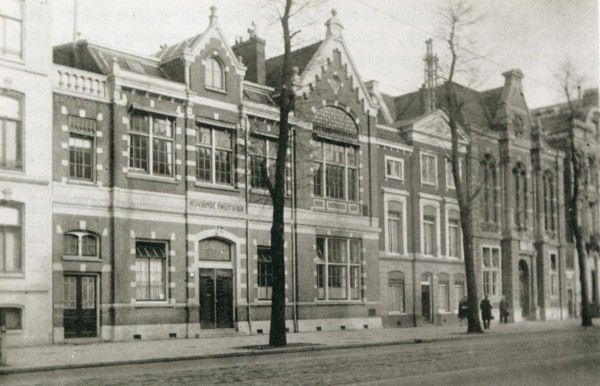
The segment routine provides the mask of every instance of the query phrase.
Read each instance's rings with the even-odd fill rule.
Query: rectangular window
[[[165,270],[168,244],[164,242],[137,241],[136,244],[136,299],[139,301],[154,300],[165,301]]]
[[[270,180],[274,185],[274,179],[278,148],[278,142],[276,139],[258,138],[252,138],[251,141],[252,141],[250,149],[250,182],[252,187],[260,189],[265,189],[268,187],[262,177],[261,166],[263,163],[267,170],[267,174]],[[285,180],[286,178],[286,191],[291,191],[291,182],[288,177],[291,176],[291,168],[289,162],[289,157],[286,157]]]
[[[129,152],[129,168],[137,171],[159,176],[173,176],[173,165],[174,161],[173,144],[173,133],[174,119],[140,112],[134,112],[131,116]]]
[[[456,189],[452,170],[452,166],[451,159],[447,158],[445,159],[446,181],[446,187],[449,189]],[[462,162],[459,161],[459,178],[462,178]]]
[[[459,238],[460,233],[459,220],[451,218],[448,221],[448,256],[452,258],[461,258],[460,237]]]
[[[2,0],[0,3],[0,55],[19,57],[22,55],[22,0]]]
[[[449,297],[450,293],[449,286],[449,277],[445,274],[440,274],[438,281],[438,289],[439,299],[438,310],[448,312],[450,311],[450,304]]]
[[[21,213],[18,208],[7,206],[0,206],[0,273],[18,273],[22,272],[21,229]]]
[[[258,268],[257,272],[258,276],[257,278],[258,290],[258,300],[270,300],[272,297],[272,266],[271,247],[258,247]]]
[[[499,296],[501,292],[500,291],[500,249],[496,247],[482,247],[482,260],[483,286],[484,294],[491,296]]]
[[[567,252],[565,266],[566,264],[566,268],[570,270],[574,270],[574,254],[572,251],[571,253]]]
[[[558,273],[558,257],[556,253],[550,253],[550,287],[552,296],[558,296],[559,292]]]
[[[315,196],[354,201],[358,201],[358,151],[355,147],[334,144],[326,142],[317,141],[317,148],[314,154],[313,162],[314,178],[314,192]]]
[[[360,277],[361,245],[360,240],[354,239],[322,237],[317,237],[317,278],[318,298],[325,300],[337,300],[360,299]]]
[[[0,94],[0,168],[11,169],[22,169],[21,141],[22,133],[21,129],[22,125],[22,113],[21,104],[22,102],[20,98],[2,94]]]
[[[437,157],[429,154],[421,153],[421,184],[433,185],[437,186]]]
[[[232,184],[233,180],[233,136],[231,131],[222,129],[200,126],[199,124],[197,128],[196,145],[197,155],[196,162],[197,166],[196,171],[196,177],[199,181],[218,184]]]
[[[73,179],[88,180],[93,180],[94,156],[93,152],[94,146],[94,141],[93,137],[71,133],[69,136],[69,177]]]
[[[393,158],[389,157],[385,157],[386,169],[386,178],[401,180],[404,180],[404,161],[401,159]]]
[[[22,330],[22,309],[15,307],[0,307],[0,326],[4,326],[8,330]]]
[[[424,249],[423,254],[429,256],[434,256],[436,251],[436,234],[435,230],[436,224],[436,218],[433,216],[423,216],[423,228],[424,236],[423,234]]]
[[[404,273],[399,271],[392,271],[388,273],[388,282],[390,301],[390,311],[402,313],[406,313],[405,306],[405,302]]]
[[[388,252],[399,254],[404,253],[403,226],[403,203],[396,201],[388,201],[387,218],[387,226],[388,248]]]

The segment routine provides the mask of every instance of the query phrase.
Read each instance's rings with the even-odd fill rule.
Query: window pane
[[[252,187],[259,188],[266,188],[266,183],[265,185],[263,178],[262,180],[261,164],[265,163],[266,167],[266,157],[254,155],[250,157],[250,182]]]
[[[149,116],[137,113],[132,115],[131,120],[131,130],[146,133],[150,132],[149,131]]]
[[[353,263],[358,263],[360,262],[361,250],[361,245],[360,240],[352,239],[349,240],[350,248],[350,262]]]
[[[207,145],[211,145],[212,143],[211,128],[199,127],[197,130],[197,137],[196,139],[197,143]]]
[[[20,120],[21,116],[20,105],[20,101],[17,99],[9,97],[4,95],[0,95],[0,117],[13,119],[14,120]]]
[[[258,247],[258,274],[257,278],[258,290],[258,299],[271,299],[272,291],[272,260],[270,252],[270,248],[266,247]]]
[[[69,175],[71,178],[91,180],[92,178],[92,156],[93,138],[91,137],[71,134],[69,138]]]
[[[149,259],[141,258],[136,258],[136,300],[147,300],[150,298],[149,285]]]
[[[82,309],[95,309],[95,277],[81,277],[81,283]]]
[[[215,150],[215,183],[221,183],[230,184],[232,181],[232,152],[224,150]]]
[[[328,262],[346,262],[347,254],[347,239],[334,239],[330,238],[327,243],[328,247]]]
[[[154,138],[153,143],[153,173],[157,175],[161,175],[170,176],[173,174],[173,167],[172,141],[159,139]]]
[[[164,300],[165,298],[163,273],[164,271],[163,267],[164,263],[164,259],[150,259],[150,299],[155,300]]]
[[[209,239],[199,242],[199,259],[202,260],[226,261],[230,261],[231,257],[231,245],[221,240],[217,239]]]
[[[65,276],[64,279],[64,292],[63,296],[64,300],[64,305],[65,309],[76,309],[76,278],[72,276]]]
[[[196,160],[197,162],[196,174],[197,180],[211,182],[211,161],[212,155],[211,149],[203,146],[197,146],[197,156]]]
[[[21,38],[21,22],[16,20],[4,19],[5,23],[6,32],[5,43],[5,52],[12,54],[19,55],[21,54],[21,44],[22,46]]]
[[[358,173],[357,169],[348,169],[348,200],[350,200],[354,201],[358,200]]]
[[[317,257],[319,260],[324,262],[325,260],[325,239],[323,238],[317,238],[316,242],[317,250]]]
[[[155,135],[167,137],[172,138],[172,120],[165,118],[159,118],[153,117],[153,134]]]
[[[20,145],[21,144],[19,124],[15,121],[0,119],[0,167],[16,168],[21,166]]]
[[[351,299],[358,299],[360,296],[360,270],[359,266],[350,266],[350,291]]]
[[[313,163],[314,175],[314,195],[319,197],[323,195],[322,182],[323,175],[322,171],[323,167],[322,163]]]
[[[143,171],[148,172],[148,159],[149,155],[148,142],[148,138],[144,136],[136,135],[130,135],[130,142],[129,167],[139,170]]]
[[[66,255],[78,255],[78,236],[74,235],[66,234],[63,238],[63,254]]]
[[[4,206],[0,206],[0,225],[8,225],[17,226],[21,224],[20,215],[20,210],[16,208],[12,207]]]
[[[96,237],[91,235],[86,235],[82,236],[82,255],[85,256],[96,256],[97,252]]]
[[[21,238],[20,229],[6,228],[0,231],[0,263],[3,263],[3,272],[14,273],[21,272]]]
[[[347,299],[346,286],[346,266],[334,265],[328,265],[328,291],[329,299]]]
[[[225,149],[231,149],[233,148],[232,143],[232,136],[230,132],[222,130],[214,130],[215,140],[215,147]]]
[[[326,174],[326,179],[327,197],[333,198],[344,199],[344,166],[327,165]]]
[[[325,299],[325,266],[321,264],[317,264],[317,281],[318,295],[318,299]]]

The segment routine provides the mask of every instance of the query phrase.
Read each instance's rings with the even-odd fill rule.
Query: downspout
[[[291,240],[292,244],[292,284],[293,314],[294,332],[299,332],[298,323],[298,301],[297,297],[298,289],[298,283],[297,274],[298,270],[297,253],[297,206],[296,199],[297,195],[296,188],[296,161],[295,157],[296,153],[296,131],[295,126],[291,126],[292,141],[291,164],[292,169],[291,184],[291,193],[292,195],[291,200],[292,230],[292,236]]]
[[[249,129],[250,131],[248,117],[243,112],[243,105],[242,108],[242,119],[241,119],[244,131],[245,151],[244,149],[245,163],[244,169],[245,177],[245,190],[246,224],[245,228],[246,254],[246,282],[247,304],[247,319],[249,334],[252,334],[251,300],[250,291],[251,288],[250,283],[250,265],[249,242],[250,238],[249,229],[250,226],[249,203]]]
[[[187,133],[190,117],[188,112],[190,108],[190,87],[189,64],[185,62],[184,69],[184,75],[186,87],[186,96],[184,118],[184,128],[183,132],[184,136],[184,145],[183,149],[184,155],[184,172],[185,202],[184,210],[185,226],[185,248],[186,270],[185,275],[186,291],[186,308],[187,338],[190,338],[190,321],[191,317],[190,304],[190,292],[189,283],[192,272],[189,272],[190,263],[190,259],[188,247],[189,223],[188,198],[189,190],[188,172],[189,168],[187,160],[188,133]]]
[[[412,247],[413,251],[412,253],[413,257],[412,262],[413,290],[413,327],[417,327],[417,317],[416,296],[418,288],[417,282],[416,271],[416,263],[417,255],[416,251],[417,245],[417,237],[416,237],[418,224],[415,227],[415,219],[416,217],[414,211],[418,208],[420,216],[420,206],[417,201],[417,205],[413,205],[415,186],[414,180],[415,170],[414,172],[415,164],[415,154],[413,149],[413,153],[411,153],[411,167],[412,171],[410,175],[411,196],[409,198],[411,204],[410,207],[412,208],[411,219],[411,226],[412,230],[411,235]]]

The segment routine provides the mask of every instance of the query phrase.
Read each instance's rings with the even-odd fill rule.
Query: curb
[[[464,336],[433,338],[415,338],[411,340],[403,340],[386,342],[345,344],[337,345],[312,346],[283,348],[277,348],[266,350],[253,350],[215,354],[193,355],[173,357],[151,358],[117,361],[95,362],[90,363],[64,364],[45,366],[21,368],[14,368],[0,369],[0,375],[4,375],[24,373],[87,368],[156,363],[192,360],[217,359],[289,353],[324,351],[343,349],[363,348],[374,347],[381,347],[397,345],[420,344],[466,339],[477,337],[483,337],[484,334],[465,335]]]

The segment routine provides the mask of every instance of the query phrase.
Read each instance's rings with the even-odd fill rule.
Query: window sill
[[[396,316],[409,315],[406,312],[394,311],[389,311],[388,314],[390,316]]]
[[[386,180],[391,180],[404,182],[405,180],[404,178],[389,176],[390,175],[386,175]]]
[[[165,300],[166,301],[136,301],[134,305],[135,308],[165,308],[174,307],[174,304],[172,304]]]
[[[438,186],[438,185],[433,183],[421,182],[421,185],[423,185],[437,188]]]
[[[209,91],[210,91],[222,94],[227,95],[227,91],[225,89],[221,89],[214,87],[206,85],[205,84],[205,89]]]
[[[68,261],[76,261],[95,262],[102,263],[102,259],[98,257],[87,257],[75,255],[63,255],[61,260]]]
[[[72,185],[91,186],[97,186],[95,182],[94,181],[86,180],[69,179],[65,182],[68,184]]]
[[[439,315],[452,315],[453,313],[452,311],[442,310],[437,310]]]
[[[127,178],[143,180],[164,183],[171,184],[175,185],[179,183],[172,177],[165,177],[146,174],[138,173],[129,171],[125,174]]]
[[[194,185],[195,187],[213,189],[218,190],[235,192],[239,192],[239,189],[231,185],[218,184],[214,183],[202,182],[195,182]]]
[[[25,278],[25,274],[23,273],[0,273],[0,278],[13,279],[20,279]]]
[[[362,305],[366,304],[364,301],[356,299],[355,300],[351,300],[337,299],[332,300],[318,299],[316,303],[318,305],[325,305],[329,306],[334,305]]]
[[[0,59],[4,61],[10,62],[12,64],[23,66],[25,66],[25,62],[22,57],[22,56],[12,54],[8,54],[0,53]]]

